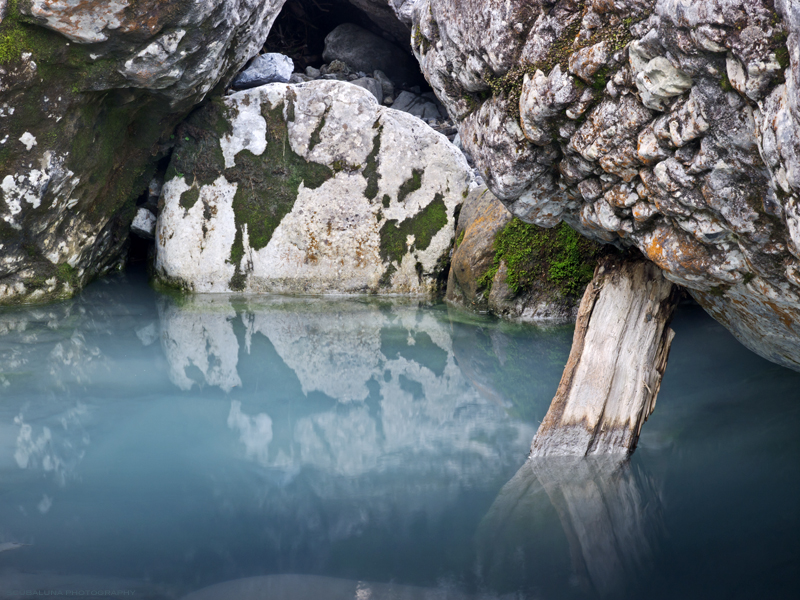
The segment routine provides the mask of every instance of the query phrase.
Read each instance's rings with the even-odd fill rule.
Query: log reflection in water
[[[540,534],[536,529],[548,521],[547,513],[555,510],[568,543],[575,583],[591,595],[601,597],[617,596],[624,592],[632,592],[651,570],[659,539],[663,536],[662,503],[660,493],[652,477],[623,459],[608,457],[551,457],[530,459],[502,489],[480,526],[478,534],[478,547],[483,549],[482,564],[490,571],[503,561],[515,561],[513,553],[522,551],[526,537]],[[540,556],[537,561],[553,561],[557,558]]]

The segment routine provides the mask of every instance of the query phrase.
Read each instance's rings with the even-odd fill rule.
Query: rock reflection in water
[[[158,581],[184,593],[222,581],[272,573],[301,573],[331,576],[345,581],[403,582],[411,590],[477,590],[483,584],[474,570],[474,527],[497,491],[523,460],[537,424],[532,415],[545,412],[559,378],[537,352],[554,344],[528,328],[500,330],[493,322],[462,322],[443,309],[405,300],[200,296],[172,300],[121,278],[93,285],[74,300],[46,307],[0,310],[0,451],[0,473],[12,491],[0,505],[0,542],[32,544],[14,552],[13,563],[27,579],[48,586],[45,571],[137,578],[143,573],[159,572]],[[7,575],[0,572],[0,587],[11,585]],[[530,397],[536,409],[524,406],[523,395]],[[79,549],[73,535],[80,523]],[[537,375],[548,382],[537,389]],[[102,558],[90,550],[103,547]]]
[[[50,305],[0,309],[0,396],[4,400],[0,412],[0,468],[7,468],[12,464],[22,471],[38,472],[61,488],[72,478],[92,441],[87,428],[94,418],[94,407],[86,398],[89,388],[113,377],[122,384],[125,373],[112,374],[111,360],[101,348],[103,341],[113,338],[120,339],[119,330],[137,320],[135,299],[131,298],[124,304],[119,302],[116,286],[96,285],[76,299]],[[44,514],[52,507],[53,497],[45,493],[29,507],[20,506],[21,512],[34,508]]]
[[[290,415],[270,401],[281,394],[279,385],[270,386],[258,398],[231,400],[227,426],[237,433],[248,457],[265,467],[295,468],[313,466],[329,474],[357,476],[374,469],[394,467],[408,469],[412,455],[420,471],[431,467],[421,456],[442,455],[435,462],[439,469],[455,468],[461,474],[480,471],[486,460],[497,460],[531,434],[535,424],[511,420],[500,405],[483,397],[465,378],[455,360],[449,323],[429,311],[421,311],[417,302],[382,302],[274,297],[239,298],[197,296],[181,302],[162,300],[159,306],[163,347],[168,360],[171,381],[184,390],[196,384],[216,386],[224,391],[254,383],[259,373],[253,365],[241,367],[240,362],[256,357],[255,342],[259,337],[268,341],[283,363],[293,371],[309,406],[295,406]],[[466,453],[475,456],[473,461],[441,462],[441,457]],[[272,404],[274,413],[263,410]]]
[[[195,384],[216,386],[227,392],[242,384],[237,372],[238,352],[238,342],[230,322],[238,315],[225,296],[204,296],[179,302],[171,299],[162,299],[159,303],[159,313],[162,335],[162,346],[168,361],[170,381],[182,390],[190,390]]]
[[[541,536],[541,524],[553,521],[550,515],[554,508],[566,537],[573,570],[571,585],[580,587],[584,593],[601,598],[620,597],[635,592],[638,583],[646,580],[652,568],[657,542],[663,535],[662,501],[653,479],[625,460],[611,457],[591,458],[549,457],[529,460],[503,488],[479,528],[479,547],[485,548],[482,560],[488,572],[499,570],[504,563],[513,563],[518,552],[525,546],[525,536]],[[537,562],[539,568],[547,568],[547,557],[541,556]]]
[[[505,322],[494,322],[476,318],[451,308],[447,311],[452,324],[454,356],[463,374],[481,395],[504,407],[513,416],[529,422],[540,422],[547,411],[566,363],[571,347],[573,325],[556,325],[542,328]]]

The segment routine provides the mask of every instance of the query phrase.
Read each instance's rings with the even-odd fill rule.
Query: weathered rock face
[[[162,192],[163,206],[157,228],[157,272],[164,281],[195,292],[357,293],[366,292],[433,294],[448,260],[455,227],[455,211],[468,192],[472,174],[461,153],[442,136],[412,116],[380,106],[367,90],[341,81],[316,81],[298,85],[272,84],[232,95],[199,109],[178,131],[179,139]]]
[[[657,266],[642,260],[623,260],[608,257],[599,267],[581,302],[571,352],[556,395],[532,442],[531,457],[627,454],[635,449],[643,425],[654,409],[674,333],[668,326],[677,303],[676,287],[664,278]]]
[[[190,108],[222,80],[227,80],[262,44],[284,0],[172,1],[149,0],[130,2],[126,0],[71,2],[43,0],[18,0],[9,4],[0,24],[0,227],[0,304],[39,301],[68,296],[92,278],[119,265],[135,209],[135,198],[146,189],[156,163],[169,147],[169,134]]]
[[[597,245],[581,238],[565,225],[550,230],[523,223],[513,218],[506,208],[484,185],[470,193],[462,208],[456,231],[456,246],[453,253],[447,288],[447,301],[454,305],[523,321],[548,322],[575,321],[581,295],[594,270],[599,249]]]
[[[472,191],[465,201],[461,210],[456,231],[456,245],[454,249],[449,273],[446,299],[451,303],[480,311],[488,311],[485,289],[478,283],[484,274],[491,269],[494,263],[494,241],[497,235],[511,220],[512,216],[484,185]]]
[[[520,219],[550,227],[562,220],[595,240],[637,247],[674,281],[688,287],[697,300],[753,350],[776,363],[800,369],[800,36],[800,12],[795,2],[784,0],[673,0],[510,1],[499,5],[481,0],[419,0],[415,7],[412,45],[426,76],[451,115],[459,120],[460,140],[481,169],[491,190]]]

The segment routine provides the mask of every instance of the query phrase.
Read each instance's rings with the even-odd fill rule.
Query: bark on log
[[[642,426],[654,409],[674,333],[668,326],[677,303],[677,287],[665,279],[658,266],[646,261],[608,257],[598,268],[581,301],[571,352],[555,397],[532,442],[531,456],[580,456],[629,453],[635,449]]]

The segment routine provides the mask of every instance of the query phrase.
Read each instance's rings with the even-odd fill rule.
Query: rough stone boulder
[[[169,134],[191,107],[222,81],[227,81],[261,47],[284,0],[243,0],[205,1],[186,0],[94,1],[18,0],[2,4],[0,28],[0,304],[41,301],[70,296],[90,279],[120,265],[137,197],[145,191],[158,161],[170,148]]]
[[[446,297],[449,303],[474,310],[525,321],[560,322],[575,320],[581,295],[594,270],[600,249],[597,245],[581,237],[564,224],[550,230],[523,223],[513,217],[506,208],[484,185],[472,191],[465,201],[459,216]]]
[[[367,292],[426,294],[434,292],[447,264],[455,227],[455,212],[467,194],[472,172],[458,149],[415,117],[380,106],[367,90],[341,81],[315,81],[297,85],[271,84],[216,100],[195,113],[177,130],[179,139],[162,192],[162,208],[157,227],[157,271],[162,281],[196,292],[354,293]]]
[[[231,86],[238,90],[251,88],[275,82],[287,83],[290,79],[294,68],[293,60],[287,56],[277,53],[267,53],[258,56],[240,73],[231,81]]]
[[[683,285],[715,317],[752,350],[779,364],[800,370],[800,9],[792,0],[511,0],[500,4],[482,0],[419,0],[414,7],[413,49],[429,82],[458,125],[461,142],[481,170],[490,189],[520,220],[550,227],[563,220],[591,239],[639,249],[673,281]]]

